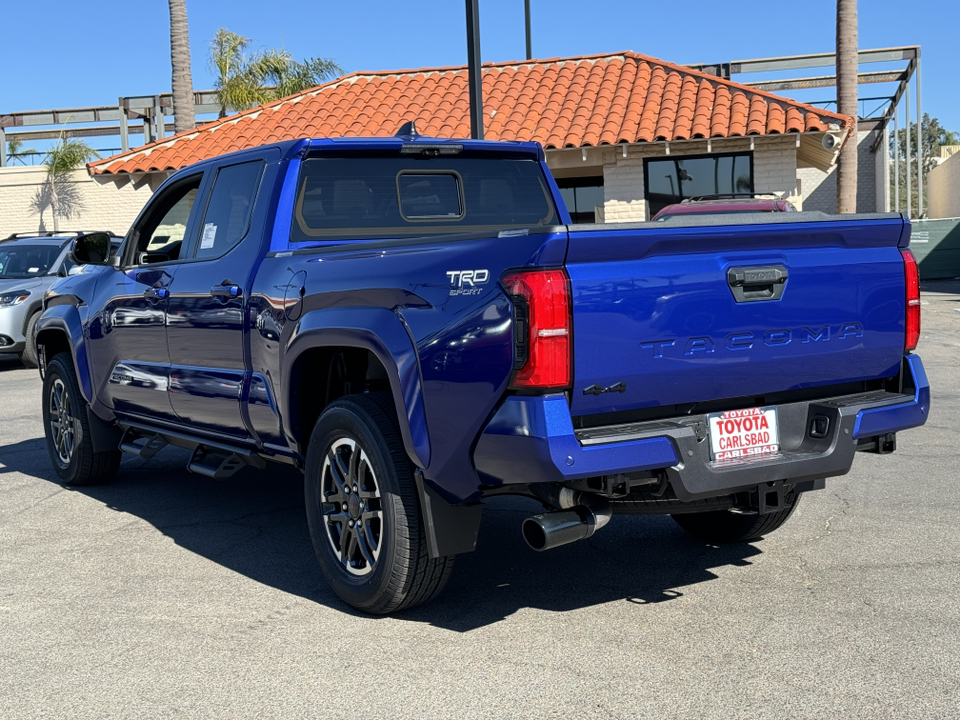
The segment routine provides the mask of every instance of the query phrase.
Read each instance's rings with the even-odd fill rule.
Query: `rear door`
[[[759,405],[767,393],[895,375],[903,355],[905,304],[904,265],[897,245],[905,226],[898,215],[870,219],[787,222],[777,220],[764,224],[677,227],[657,226],[571,228],[567,265],[573,296],[574,378],[572,412],[581,415],[736,398],[751,398]]]
[[[187,258],[171,282],[167,314],[167,336],[171,366],[170,383],[172,405],[181,421],[192,426],[241,438],[249,436],[241,407],[248,377],[246,351],[246,311],[251,281],[261,240],[259,234],[250,232],[251,216],[266,163],[262,157],[216,169],[200,213],[196,233],[190,239]]]

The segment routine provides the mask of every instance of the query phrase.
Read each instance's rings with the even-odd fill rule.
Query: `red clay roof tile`
[[[483,71],[485,135],[488,139],[531,140],[552,148],[793,132],[817,132],[849,124],[849,118],[639,54],[628,52],[604,55],[484,64]],[[216,155],[296,137],[390,136],[407,120],[415,120],[423,133],[445,137],[469,137],[469,105],[466,69],[460,66],[384,72],[355,73],[309,90],[88,165],[92,175],[173,170]]]

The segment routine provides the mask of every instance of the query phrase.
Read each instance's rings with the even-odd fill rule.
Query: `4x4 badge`
[[[622,393],[626,391],[627,387],[626,382],[620,382],[605,388],[599,385],[591,385],[583,390],[583,395],[598,395],[610,392],[618,392]]]

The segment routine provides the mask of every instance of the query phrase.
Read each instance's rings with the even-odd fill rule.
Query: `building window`
[[[563,178],[556,181],[564,202],[574,224],[589,223],[597,223],[596,207],[603,207],[604,201],[603,177],[595,177]]]
[[[645,197],[649,204],[650,218],[666,206],[689,198],[714,195],[748,194],[753,192],[753,158],[751,152],[731,154],[716,154],[700,156],[681,156],[645,159],[644,164],[644,187]]]

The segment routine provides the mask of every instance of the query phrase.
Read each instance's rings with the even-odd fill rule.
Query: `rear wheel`
[[[694,537],[710,543],[736,543],[757,539],[778,529],[787,521],[796,508],[799,500],[799,494],[790,494],[785,499],[786,507],[782,510],[761,515],[757,514],[741,514],[726,510],[696,513],[675,514],[671,516],[678,525]]]
[[[29,319],[25,331],[25,347],[20,356],[22,363],[29,368],[36,368],[38,365],[37,351],[35,345],[35,335],[37,322],[40,316],[40,312],[35,312]]]
[[[308,524],[315,552],[324,574],[335,593],[354,608],[373,614],[385,614],[427,602],[438,594],[452,573],[453,556],[430,560],[413,474],[413,467],[403,447],[390,396],[384,393],[345,396],[331,404],[321,415],[311,435],[305,466],[305,495]]]
[[[82,397],[70,353],[59,353],[47,365],[43,386],[43,418],[48,452],[55,471],[65,484],[75,486],[99,484],[112,481],[121,461],[121,452],[117,450],[98,452],[94,451],[85,401]]]

